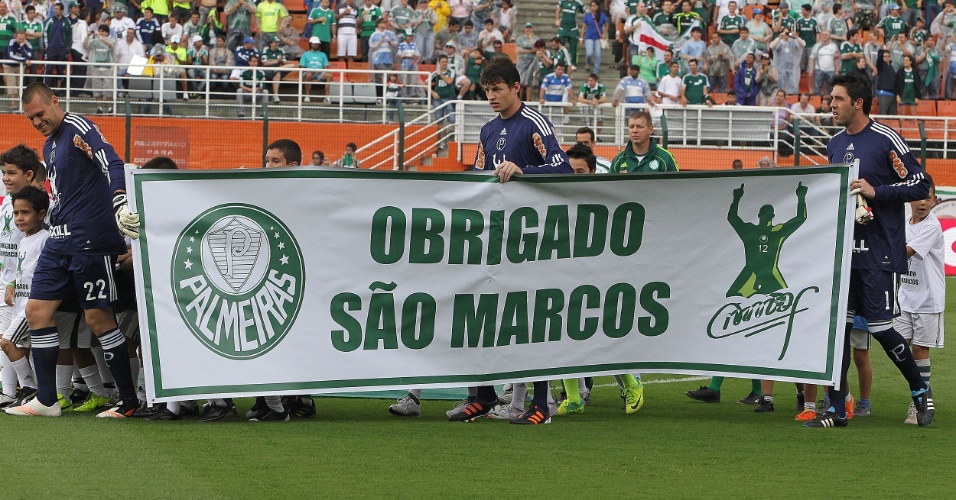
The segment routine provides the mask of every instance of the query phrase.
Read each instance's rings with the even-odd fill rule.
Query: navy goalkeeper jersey
[[[874,214],[874,219],[866,225],[854,224],[854,243],[851,269],[872,269],[903,273],[907,272],[904,203],[928,197],[929,184],[922,168],[899,134],[887,126],[871,120],[863,130],[853,135],[848,135],[844,129],[828,142],[828,158],[831,163],[851,163],[856,159],[860,159],[859,176],[875,188],[875,197],[867,201]]]
[[[522,104],[519,110],[508,119],[502,119],[499,115],[485,124],[480,132],[480,140],[475,162],[474,170],[494,170],[501,162],[510,161],[519,166],[525,174],[560,173],[573,173],[567,154],[561,148],[555,136],[552,123],[537,111]]]
[[[112,205],[113,192],[125,189],[124,164],[102,134],[97,126],[87,119],[76,114],[66,113],[60,125],[46,140],[43,151],[53,196],[50,212],[50,235],[45,249],[65,255],[119,255],[126,251],[124,240],[115,221]]]

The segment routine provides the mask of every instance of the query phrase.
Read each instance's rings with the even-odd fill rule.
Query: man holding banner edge
[[[474,170],[494,170],[494,174],[503,184],[518,174],[574,174],[567,155],[560,146],[554,134],[554,128],[548,119],[535,110],[524,105],[521,100],[520,75],[514,63],[505,58],[495,58],[481,74],[480,83],[485,92],[490,106],[498,115],[482,127],[475,163]],[[447,417],[452,421],[470,421],[489,413],[497,403],[497,396],[493,386],[479,386],[476,399]],[[543,424],[551,422],[546,398],[549,392],[548,382],[534,382],[534,400],[523,416],[510,422],[516,424]]]
[[[831,406],[819,418],[804,423],[805,427],[847,427],[847,419],[843,402],[846,396],[850,346],[849,337],[855,315],[859,314],[867,320],[871,334],[881,345],[908,382],[920,426],[927,426],[932,422],[935,412],[929,387],[923,380],[906,342],[893,326],[893,318],[900,314],[896,298],[900,273],[907,273],[907,262],[904,223],[904,202],[926,198],[929,187],[922,168],[899,134],[888,127],[869,119],[872,87],[868,79],[857,75],[839,75],[833,78],[831,95],[834,123],[846,128],[828,142],[828,160],[832,163],[847,163],[860,160],[859,178],[851,180],[849,188],[867,199],[874,216],[866,225],[857,221],[854,226],[854,242],[849,289],[846,331],[839,389],[829,388]]]

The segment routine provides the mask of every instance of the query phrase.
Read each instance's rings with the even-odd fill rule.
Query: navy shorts
[[[848,302],[848,323],[852,323],[854,315],[860,315],[869,322],[873,322],[890,320],[900,315],[897,292],[899,285],[899,274],[890,271],[863,269],[851,269]]]
[[[115,268],[116,256],[65,255],[49,251],[45,249],[39,257],[32,283],[30,298],[42,300],[68,300],[76,297],[82,309],[94,309],[110,307],[117,297],[116,286],[113,273]]]

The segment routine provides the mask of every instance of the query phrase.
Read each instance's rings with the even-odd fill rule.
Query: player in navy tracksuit
[[[514,64],[508,59],[496,59],[482,72],[480,83],[493,110],[500,114],[482,127],[474,170],[492,170],[503,184],[516,175],[527,174],[573,174],[567,155],[561,148],[554,134],[553,126],[549,120],[535,110],[527,107],[520,100],[520,76]],[[492,386],[480,386],[475,400],[448,416],[451,421],[467,421],[490,412],[497,403],[497,396]],[[535,382],[534,401],[523,416],[511,423],[530,424],[548,423],[550,417],[547,404],[548,382]]]
[[[931,422],[935,414],[928,386],[923,380],[905,340],[893,327],[893,318],[900,314],[896,296],[900,274],[907,271],[904,210],[905,202],[927,198],[929,186],[923,170],[899,134],[888,127],[869,118],[871,84],[868,79],[854,75],[840,75],[833,79],[832,104],[834,122],[846,128],[828,142],[828,158],[831,163],[849,163],[860,159],[859,178],[851,181],[850,190],[857,190],[867,199],[874,215],[873,220],[866,224],[855,223],[853,252],[851,264],[846,331],[847,339],[844,345],[840,390],[830,390],[831,407],[819,418],[805,423],[810,427],[846,427],[844,402],[847,392],[847,370],[849,365],[850,333],[855,315],[859,314],[867,321],[871,335],[879,342],[908,382],[917,411],[919,425],[924,426]]]
[[[117,299],[113,278],[116,256],[126,252],[123,235],[138,238],[138,216],[130,214],[126,205],[124,164],[96,126],[86,118],[62,111],[52,90],[42,83],[33,83],[25,89],[21,99],[25,114],[35,128],[46,137],[43,152],[52,189],[53,202],[50,212],[50,236],[39,258],[26,311],[32,339],[33,354],[38,385],[38,397],[19,407],[6,409],[7,413],[28,416],[58,416],[61,410],[56,396],[55,373],[59,342],[53,319],[54,312],[64,299],[75,295],[83,307],[87,324],[98,337],[122,398],[115,406],[101,413],[98,417],[123,417],[131,415],[139,406],[132,377],[125,338],[115,322],[111,304]]]

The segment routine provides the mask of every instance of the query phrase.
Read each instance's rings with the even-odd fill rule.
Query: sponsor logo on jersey
[[[507,129],[503,127],[501,130],[499,135],[503,136],[506,135],[507,135],[506,130]]]
[[[502,138],[499,138],[496,145],[498,151],[502,151],[505,147],[506,143],[506,139]]]
[[[300,246],[287,226],[274,215],[259,207],[242,204],[224,204],[212,208],[198,216],[186,226],[177,240],[172,259],[172,285],[175,302],[187,328],[206,347],[225,358],[241,360],[262,356],[278,345],[290,331],[301,309],[304,294],[305,268]]]
[[[651,170],[656,170],[659,168],[659,164],[658,160],[655,159],[650,162],[649,163],[648,165]]]
[[[850,143],[848,147],[845,149],[848,151],[853,151],[855,148],[853,143]]]

